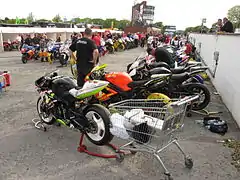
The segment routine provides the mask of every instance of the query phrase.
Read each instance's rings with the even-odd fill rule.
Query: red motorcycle
[[[7,41],[3,41],[4,52],[5,51],[12,51],[13,49],[12,44]]]
[[[37,60],[39,55],[39,46],[33,46],[23,45],[22,49],[21,50],[22,57],[21,59],[24,64],[26,64],[28,60],[32,60],[33,59]]]

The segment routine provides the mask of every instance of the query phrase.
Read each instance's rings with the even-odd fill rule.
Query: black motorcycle
[[[90,104],[89,101],[92,97],[94,95],[99,92],[107,86],[109,82],[103,81],[93,81],[87,83],[92,83],[91,87],[85,88],[81,88],[77,87],[76,80],[70,77],[64,76],[59,76],[56,71],[55,71],[42,77],[35,81],[35,84],[40,95],[37,101],[37,110],[40,118],[43,123],[51,125],[56,122],[65,126],[76,129],[84,133],[91,142],[97,145],[103,145],[107,144],[111,141],[113,137],[110,132],[110,113],[106,108],[101,105],[97,104]]]
[[[167,73],[172,75],[168,78],[165,78],[165,81],[157,82],[152,86],[151,87],[151,92],[157,92],[162,93],[172,98],[179,98],[179,97],[192,95],[199,94],[199,100],[193,105],[192,109],[195,110],[201,110],[208,106],[209,102],[210,104],[211,95],[208,89],[204,84],[198,83],[198,80],[195,79],[196,74],[203,72],[202,70],[198,70],[191,72],[187,72],[179,74],[174,74],[169,70],[163,67],[158,67],[160,68],[156,68],[149,70],[147,70],[143,69],[139,71],[135,71],[135,74],[130,74],[132,78],[136,81],[136,80],[140,80],[149,79],[149,77],[154,77],[154,75],[158,76],[163,75],[164,77]]]

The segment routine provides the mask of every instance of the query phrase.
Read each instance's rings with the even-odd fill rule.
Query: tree
[[[126,26],[128,26],[131,22],[128,20],[119,20],[121,21],[117,21],[115,26],[117,26],[115,27],[121,30],[124,30]]]
[[[58,14],[51,20],[54,22],[58,22],[56,23],[61,22],[62,22],[62,20],[59,14]]]
[[[240,28],[240,5],[237,5],[228,10],[228,18],[233,24],[235,28]]]
[[[161,22],[157,22],[152,25],[154,26],[161,29],[162,27],[163,29],[163,23]]]
[[[115,19],[106,19],[104,22],[103,27],[106,28],[111,28],[112,23],[113,21],[113,26],[115,29],[117,22],[116,24],[117,20]]]
[[[28,22],[28,23],[32,23],[34,21],[34,17],[32,12],[30,12],[27,18],[26,18]]]
[[[185,29],[185,33],[192,32],[196,32],[200,33],[201,31],[204,32],[208,32],[209,29],[205,26],[201,27],[203,26],[197,26],[193,27],[188,27]]]

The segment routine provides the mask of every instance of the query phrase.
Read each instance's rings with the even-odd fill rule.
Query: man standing
[[[74,59],[73,51],[74,53],[76,50],[76,55],[77,69],[78,73],[77,82],[79,87],[82,87],[84,84],[84,80],[86,76],[93,68],[96,64],[99,54],[98,50],[94,42],[91,40],[92,36],[92,31],[90,28],[86,28],[84,33],[84,37],[75,41],[75,43],[74,43],[69,47],[71,55]]]
[[[223,19],[223,24],[224,24],[221,29],[221,31],[229,33],[234,33],[232,21],[231,23],[226,17],[224,18]]]

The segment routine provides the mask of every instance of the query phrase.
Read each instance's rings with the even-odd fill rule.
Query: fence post
[[[3,40],[2,29],[0,32],[0,52],[4,52]]]

